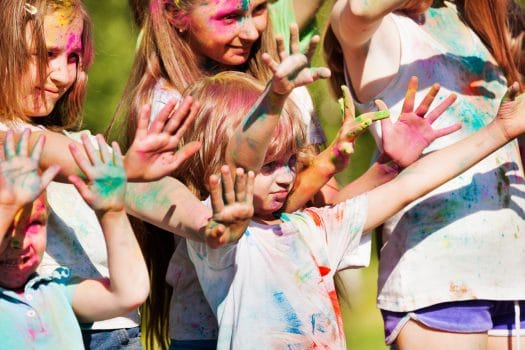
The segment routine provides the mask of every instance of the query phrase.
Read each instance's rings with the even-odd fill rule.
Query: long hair
[[[201,199],[208,197],[207,182],[211,175],[219,173],[221,166],[225,164],[225,158],[226,148],[236,129],[250,111],[263,91],[264,85],[245,73],[228,71],[220,73],[212,77],[206,77],[198,81],[185,91],[185,95],[191,96],[202,105],[196,117],[192,130],[185,135],[181,143],[197,140],[201,142],[201,147],[199,151],[176,171],[176,175],[186,184],[191,191]],[[265,162],[276,160],[289,153],[298,153],[299,164],[309,159],[310,147],[306,142],[305,128],[297,108],[291,100],[287,100],[280,119],[268,148],[265,158]]]
[[[51,14],[60,9],[71,11],[71,18],[78,16],[83,20],[82,45],[82,51],[77,70],[77,78],[71,87],[60,99],[51,113],[46,118],[38,118],[38,123],[43,124],[53,129],[71,129],[79,126],[81,122],[83,105],[86,89],[87,77],[86,73],[92,62],[93,56],[92,22],[84,6],[80,0],[31,0],[27,1],[11,0],[2,0],[2,11],[0,11],[0,121],[9,123],[18,120],[31,122],[30,118],[23,113],[22,103],[23,99],[22,92],[27,90],[27,86],[36,82],[29,82],[24,78],[29,68],[28,62],[36,58],[37,84],[43,86],[47,76],[47,64],[48,60],[44,29],[44,19],[47,14]],[[31,33],[32,42],[27,42],[27,30]]]
[[[142,105],[151,101],[153,87],[160,79],[164,79],[174,90],[181,92],[194,82],[203,76],[218,73],[215,69],[204,69],[203,58],[191,49],[187,39],[187,33],[177,31],[173,24],[177,20],[181,20],[194,6],[195,0],[150,0],[148,11],[142,13],[134,6],[134,13],[138,13],[137,20],[142,19],[141,37],[139,46],[137,50],[129,79],[124,90],[124,94],[108,129],[108,133],[115,133],[119,130],[125,131],[125,135],[117,135],[123,143],[128,146],[135,135],[138,115]],[[262,61],[261,55],[265,52],[277,58],[277,51],[271,25],[271,19],[269,15],[267,27],[253,47],[250,57],[244,65],[239,66],[237,70],[249,73],[259,80],[266,81],[271,78],[272,74],[270,70]]]
[[[456,4],[460,18],[479,36],[502,69],[508,82],[518,81],[523,84],[523,78],[525,71],[522,46],[523,46],[525,23],[522,7],[514,0],[456,0]],[[329,82],[332,92],[339,98],[342,94],[340,86],[345,84],[344,71],[344,61],[341,47],[329,23],[324,36],[324,56],[328,66],[333,71]],[[404,13],[410,14],[412,9],[408,7]]]

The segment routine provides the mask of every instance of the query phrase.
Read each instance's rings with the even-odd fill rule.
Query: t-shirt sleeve
[[[341,263],[346,255],[350,254],[357,251],[362,235],[367,213],[368,199],[366,194],[364,194],[345,201],[336,205],[317,208],[308,208],[303,212],[311,217],[316,225],[322,229],[331,266],[338,270],[342,269]]]

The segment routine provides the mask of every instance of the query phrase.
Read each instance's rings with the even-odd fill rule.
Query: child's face
[[[268,17],[267,0],[225,0],[203,1],[197,0],[196,3],[187,15],[189,43],[200,56],[205,57],[226,66],[237,66],[245,63],[250,56],[253,45],[260,37],[268,24]]]
[[[264,220],[275,220],[273,213],[282,208],[291,190],[296,177],[296,163],[297,161],[296,154],[289,154],[281,159],[264,164],[260,172],[256,175],[254,185],[254,206],[255,216]]]
[[[45,196],[42,195],[32,203],[23,208],[17,215],[12,225],[8,230],[3,240],[0,245],[0,286],[9,289],[18,289],[24,286],[31,274],[35,272],[40,263],[46,247],[46,237],[47,211],[45,201]]]
[[[60,9],[44,16],[44,34],[48,55],[47,68],[44,85],[40,87],[37,72],[37,56],[32,56],[24,80],[28,82],[27,90],[24,94],[23,106],[25,114],[30,117],[49,116],[58,101],[74,83],[77,77],[77,68],[82,51],[82,42],[83,22],[81,17],[73,14],[67,9]],[[31,31],[28,27],[26,39],[31,44]],[[42,99],[41,91],[45,92]]]

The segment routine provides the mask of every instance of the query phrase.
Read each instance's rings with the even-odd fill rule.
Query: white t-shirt
[[[525,183],[517,142],[511,142],[459,176],[403,209],[384,225],[379,272],[378,303],[380,308],[393,311],[409,311],[444,302],[478,299],[503,300],[525,300]],[[443,7],[428,9],[421,24],[405,16],[390,14],[384,19],[395,21],[401,41],[401,66],[398,74],[380,94],[369,102],[356,105],[362,112],[375,109],[372,101],[377,98],[385,100],[394,119],[399,115],[410,76],[419,76],[419,90],[416,97],[416,107],[433,83],[440,82],[441,90],[433,106],[441,101],[453,91],[459,98],[432,126],[437,129],[459,122],[464,126],[460,131],[434,141],[423,153],[428,153],[460,140],[484,126],[494,119],[506,87],[506,79],[490,54],[476,34],[462,23],[453,4],[446,1]],[[370,127],[379,145],[381,132],[379,122]]]
[[[189,255],[196,268],[197,274],[205,295],[218,319],[219,325],[218,349],[346,349],[341,316],[333,279],[344,256],[358,247],[367,213],[367,196],[361,195],[332,207],[312,208],[290,214],[282,214],[283,223],[279,225],[264,225],[252,221],[244,235],[237,243],[214,249],[201,242],[187,241]]]

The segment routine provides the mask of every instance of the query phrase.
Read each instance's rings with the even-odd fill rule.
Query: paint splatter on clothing
[[[26,284],[22,293],[0,288],[0,336],[2,340],[1,349],[84,349],[80,328],[72,308],[72,301],[75,285],[70,276],[70,271],[66,268],[62,267],[57,269],[48,277],[43,277],[35,274]]]
[[[525,191],[523,171],[516,141],[508,144],[466,172],[405,208],[386,223],[383,230],[384,244],[381,251],[378,304],[380,308],[393,311],[410,311],[439,303],[474,299],[507,300],[525,299],[525,279],[523,273],[525,262]],[[384,19],[393,21],[398,29],[401,42],[401,66],[398,74],[380,94],[369,102],[356,105],[362,111],[376,110],[372,101],[379,97],[390,107],[391,115],[395,117],[399,115],[408,82],[412,75],[418,76],[420,89],[416,99],[416,106],[434,82],[439,82],[442,88],[434,106],[452,92],[458,94],[458,100],[432,125],[437,129],[460,121],[464,127],[459,131],[435,141],[424,152],[434,151],[459,140],[488,124],[495,116],[506,87],[504,75],[478,37],[459,20],[455,5],[445,1],[444,6],[429,9],[418,22],[405,16],[390,14]],[[381,134],[380,124],[372,125],[372,131],[379,146]]]
[[[238,243],[212,250],[203,243],[187,241],[189,255],[195,265],[203,290],[219,321],[218,349],[345,349],[345,340],[333,277],[339,269],[343,256],[358,247],[367,213],[367,196],[363,195],[331,207],[313,208],[281,216],[283,223],[276,225],[265,225],[253,222]]]

